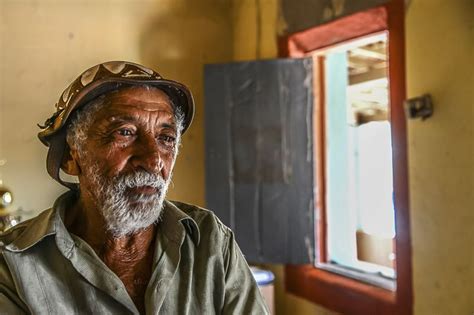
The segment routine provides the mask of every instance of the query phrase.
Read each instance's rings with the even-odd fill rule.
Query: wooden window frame
[[[394,195],[396,231],[395,244],[396,251],[395,266],[397,274],[395,291],[387,290],[318,268],[313,265],[287,265],[285,269],[285,285],[289,292],[336,311],[346,314],[398,314],[411,315],[413,307],[411,251],[411,237],[410,232],[406,124],[403,103],[406,93],[405,81],[404,0],[391,0],[386,5],[350,15],[305,31],[279,38],[279,57],[298,57],[306,55],[312,51],[380,32],[388,32],[389,72],[389,80],[393,157]],[[317,262],[327,262],[324,175],[325,164],[324,157],[324,94],[321,89],[325,82],[316,82],[314,87],[315,103],[314,111],[315,147],[315,189],[316,218],[315,223],[317,254]],[[324,70],[320,57],[314,65],[316,73]]]

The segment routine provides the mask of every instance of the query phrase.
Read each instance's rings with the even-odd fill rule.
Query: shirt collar
[[[173,203],[169,201],[165,200],[164,207],[161,219],[159,225],[158,225],[168,238],[172,239],[179,243],[180,239],[180,234],[176,228],[176,223],[180,222],[185,229],[187,234],[189,235],[196,246],[199,245],[200,239],[200,231],[198,226],[194,219],[193,219],[187,214],[179,208]]]
[[[64,225],[64,213],[67,209],[77,198],[77,193],[73,191],[69,191],[60,196],[55,202],[52,208],[44,211],[36,217],[32,219],[19,224],[7,233],[13,233],[20,228],[21,230],[16,238],[9,244],[5,248],[10,251],[15,252],[19,252],[24,251],[34,246],[49,235],[56,235],[57,240],[68,247],[73,245],[74,241]],[[168,238],[178,241],[179,234],[178,231],[179,223],[183,226],[186,232],[191,238],[194,243],[198,246],[200,239],[200,232],[197,223],[188,215],[171,202],[165,200],[162,216],[159,225]],[[157,232],[160,233],[160,228]]]

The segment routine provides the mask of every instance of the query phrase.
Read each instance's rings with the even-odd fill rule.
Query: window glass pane
[[[393,196],[392,157],[391,131],[389,117],[386,41],[379,38],[373,42],[366,41],[359,46],[354,45],[329,51],[325,55],[325,89],[326,179],[326,201],[328,262],[365,272],[378,273],[394,277],[393,262],[393,240],[395,236]]]

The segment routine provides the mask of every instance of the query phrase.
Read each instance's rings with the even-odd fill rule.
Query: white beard
[[[97,206],[105,221],[107,231],[111,233],[114,237],[118,237],[132,234],[150,226],[159,221],[162,210],[164,200],[171,178],[171,174],[166,182],[160,175],[155,174],[151,174],[145,171],[139,171],[129,174],[120,175],[110,179],[105,178],[101,173],[97,164],[89,169],[90,179],[98,189],[93,193],[96,200]],[[146,186],[156,188],[158,192],[154,194],[131,194],[129,189]]]

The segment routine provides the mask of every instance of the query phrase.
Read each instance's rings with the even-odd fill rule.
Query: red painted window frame
[[[403,103],[406,96],[405,72],[404,16],[404,0],[392,0],[385,5],[344,17],[314,28],[279,38],[279,57],[298,57],[315,50],[383,31],[388,31],[389,71],[392,137],[393,151],[394,194],[396,229],[395,245],[396,249],[395,267],[397,271],[396,291],[391,291],[358,281],[317,268],[312,265],[287,265],[285,269],[285,285],[289,292],[336,311],[346,314],[384,314],[411,315],[413,307],[411,251],[411,237],[410,232],[406,124]],[[326,236],[324,186],[317,183],[324,183],[324,174],[317,170],[324,170],[324,144],[324,118],[324,94],[321,89],[324,83],[319,81],[315,88],[315,149],[318,153],[315,157],[316,181],[316,210],[318,219],[315,223],[318,260],[324,262],[326,258]],[[315,71],[322,71],[322,64],[314,63]]]

